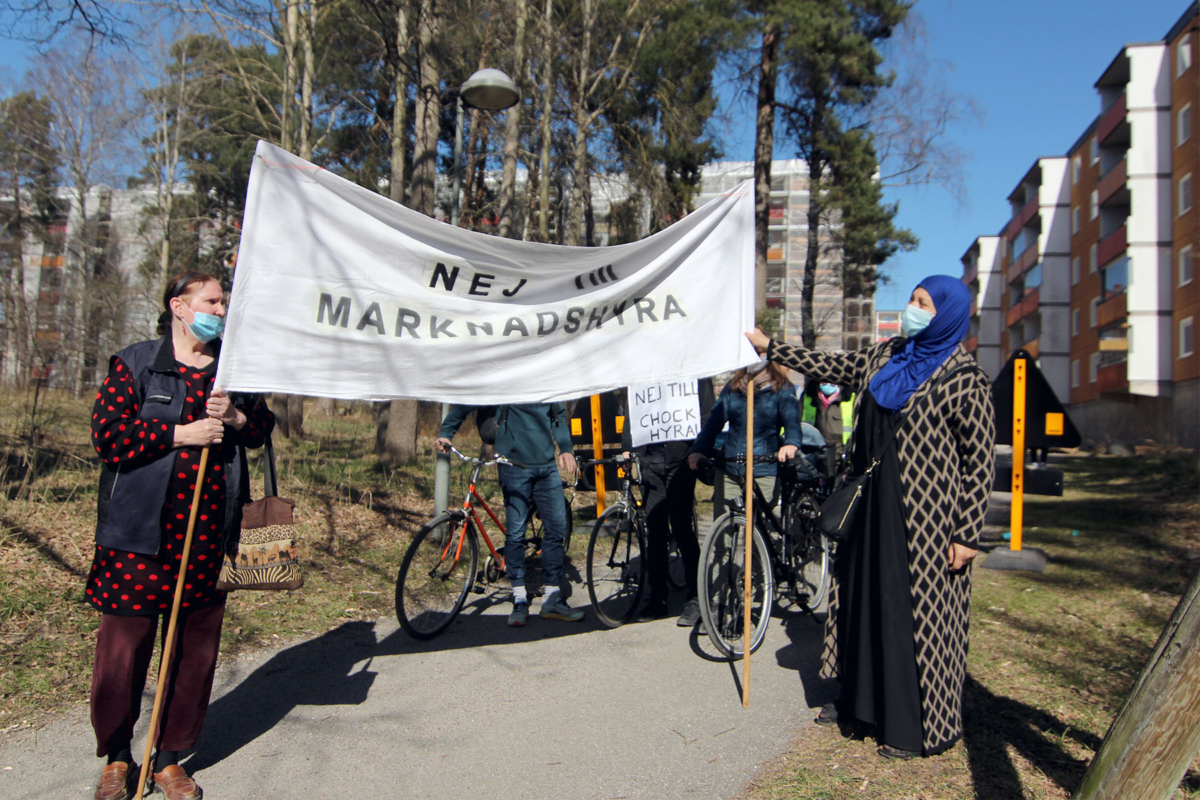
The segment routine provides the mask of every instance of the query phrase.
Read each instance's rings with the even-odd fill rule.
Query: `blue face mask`
[[[221,336],[224,328],[224,318],[202,312],[193,312],[194,318],[193,323],[183,322],[195,338],[202,343],[208,343]]]
[[[836,393],[839,388],[835,385],[823,383],[818,387],[824,396],[829,397]]]
[[[924,310],[916,305],[911,304],[906,306],[902,316],[902,335],[907,338],[912,338],[928,327],[934,316],[934,312]]]

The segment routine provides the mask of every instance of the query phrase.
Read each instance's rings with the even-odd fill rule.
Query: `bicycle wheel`
[[[707,632],[715,647],[727,658],[740,659],[744,650],[744,620],[745,598],[744,570],[745,556],[745,517],[726,514],[714,523],[705,541],[702,551],[698,590],[701,615]],[[774,582],[769,551],[760,531],[755,528],[752,542],[751,571],[751,652],[755,651],[764,640],[772,609],[774,596]]]
[[[590,599],[597,616],[606,627],[615,628],[630,620],[636,612],[646,581],[646,567],[642,552],[644,532],[640,530],[640,520],[622,503],[609,508],[594,524],[588,544],[586,578]]]
[[[831,564],[830,542],[817,526],[818,504],[814,496],[806,493],[797,500],[792,511],[792,529],[788,545],[790,549],[789,560],[792,587],[798,599],[804,603],[809,610],[816,610],[824,600],[829,588]]]
[[[396,606],[398,621],[405,632],[417,639],[430,639],[443,632],[451,623],[462,607],[475,579],[478,562],[478,535],[472,521],[464,522],[460,516],[442,513],[419,530],[405,554],[398,575],[396,589]]]

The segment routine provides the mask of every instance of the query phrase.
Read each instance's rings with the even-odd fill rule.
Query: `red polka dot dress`
[[[130,370],[116,358],[99,393],[92,422],[93,442],[107,465],[136,468],[159,458],[174,458],[174,466],[160,517],[162,537],[159,552],[151,556],[97,545],[85,592],[87,601],[103,613],[121,615],[155,615],[171,609],[202,449],[188,446],[173,451],[174,425],[156,420],[137,420],[138,403]],[[224,601],[226,593],[213,588],[222,562],[222,535],[226,503],[226,482],[221,460],[213,453],[209,459],[203,484],[181,607],[192,610]],[[205,369],[176,364],[187,389],[179,424],[188,424],[207,416],[206,403],[212,388],[216,367],[215,361]],[[227,428],[226,447],[233,431]],[[248,414],[248,428],[254,417]]]

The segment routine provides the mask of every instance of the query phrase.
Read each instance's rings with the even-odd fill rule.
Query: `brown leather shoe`
[[[156,790],[163,792],[167,800],[201,800],[203,794],[202,790],[196,782],[188,776],[184,769],[177,764],[167,766],[160,772],[154,773],[153,777]]]
[[[119,761],[107,765],[103,768],[99,783],[94,796],[94,800],[130,800],[136,791],[136,785],[139,772],[137,765]]]

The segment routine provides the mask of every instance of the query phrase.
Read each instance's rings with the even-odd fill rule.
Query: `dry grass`
[[[909,798],[977,798],[995,800],[1068,798],[1074,790],[1200,560],[1200,498],[1196,456],[1147,456],[1135,458],[1079,458],[1067,462],[1066,497],[1027,497],[1025,544],[1045,550],[1052,559],[1044,574],[976,569],[969,674],[964,700],[965,740],[943,756],[898,764],[877,757],[873,738],[821,729],[799,738],[792,751],[768,768],[743,795],[743,800],[875,798],[882,800]],[[1184,799],[1200,796],[1197,763],[1176,795]]]

